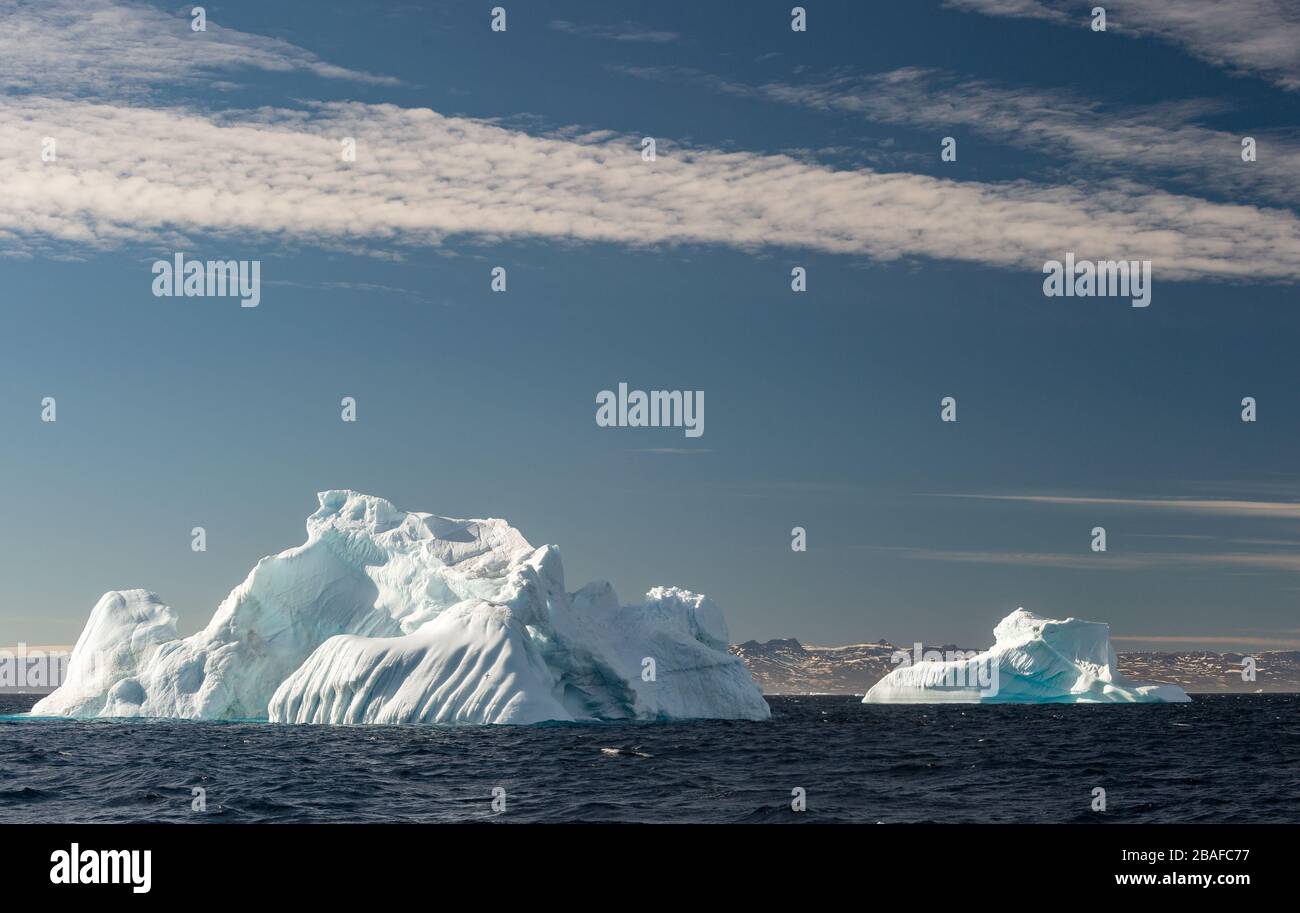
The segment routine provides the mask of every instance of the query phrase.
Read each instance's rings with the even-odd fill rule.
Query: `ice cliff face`
[[[397,723],[430,722],[525,723],[553,720],[712,718],[767,719],[770,711],[742,662],[728,653],[726,621],[709,598],[673,588],[654,588],[640,606],[621,606],[609,583],[597,583],[567,594],[559,554],[551,545],[535,548],[503,520],[458,520],[399,510],[383,499],[344,490],[320,493],[320,508],[307,520],[307,543],[261,561],[219,607],[204,631],[181,639],[172,610],[146,590],[110,592],[100,599],[74,649],[64,685],[34,706],[33,715],[175,717],[197,719],[259,719],[303,723]]]
[[[868,691],[863,703],[1011,702],[1032,703],[1094,703],[1183,702],[1190,701],[1183,689],[1175,685],[1143,685],[1125,680],[1116,670],[1116,656],[1109,643],[1109,625],[1070,618],[1063,621],[1042,618],[1021,608],[1007,616],[995,627],[995,644],[989,650],[963,658],[917,661],[893,670]]]

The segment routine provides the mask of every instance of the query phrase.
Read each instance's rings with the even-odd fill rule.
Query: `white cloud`
[[[103,248],[132,242],[167,244],[210,233],[273,238],[374,251],[442,243],[449,236],[617,243],[638,246],[716,244],[745,249],[779,246],[891,260],[906,257],[960,260],[1039,273],[1043,262],[1071,251],[1081,258],[1152,259],[1157,279],[1204,278],[1293,281],[1300,278],[1300,222],[1291,212],[1209,202],[1128,183],[1044,185],[1027,182],[978,183],[864,169],[838,170],[786,155],[678,147],[661,137],[657,162],[642,162],[636,139],[601,131],[538,133],[422,109],[355,103],[307,103],[300,107],[212,113],[181,107],[146,107],[120,95],[121,77],[140,83],[196,78],[210,71],[250,66],[366,79],[284,42],[222,29],[211,19],[207,35],[188,33],[188,18],[101,0],[31,4],[0,0],[10,15],[0,39],[0,82],[23,89],[0,97],[0,152],[7,164],[5,192],[0,198],[0,252],[66,256],[69,248]],[[356,163],[340,162],[340,138],[354,136],[359,146]],[[42,138],[57,140],[58,161],[40,160]]]
[[[914,256],[961,260],[1033,270],[1067,250],[1088,257],[1151,259],[1158,278],[1300,279],[1300,221],[1290,212],[1223,204],[1120,184],[1093,187],[947,181],[927,176],[829,168],[780,155],[661,147],[657,162],[643,162],[634,140],[533,135],[484,122],[388,105],[321,103],[305,109],[265,109],[234,116],[19,95],[0,102],[0,153],[9,163],[0,226],[12,247],[56,241],[98,246],[164,237],[169,232],[263,233],[297,239],[433,245],[452,234],[492,238],[542,238],[648,246],[701,243],[747,248],[785,246],[886,259]],[[45,135],[58,140],[59,161],[44,164],[38,154]],[[339,139],[357,137],[358,162],[341,164]]]
[[[1108,32],[1143,36],[1152,35],[1174,42],[1201,59],[1234,72],[1256,74],[1290,90],[1300,89],[1300,7],[1290,0],[1111,0],[1100,4],[1106,8]],[[1090,6],[1062,0],[946,0],[949,7],[995,16],[1044,19],[1084,29],[1090,28]]]
[[[1248,164],[1241,161],[1241,135],[1207,128],[1193,122],[1200,117],[1222,113],[1222,104],[1201,101],[1133,108],[1099,104],[1061,91],[1007,87],[926,69],[910,68],[868,75],[840,76],[802,84],[774,82],[751,86],[689,70],[619,67],[618,71],[645,78],[689,80],[723,93],[759,98],[832,112],[854,114],[878,122],[935,130],[966,130],[1013,146],[1034,148],[1058,158],[1065,154],[1084,166],[1128,174],[1137,170],[1185,186],[1236,196],[1254,194],[1265,201],[1290,205],[1300,204],[1300,146],[1288,138],[1253,130],[1259,149],[1259,160]]]
[[[322,77],[385,85],[396,85],[400,81],[329,64],[308,51],[281,40],[242,32],[222,25],[217,8],[210,9],[205,32],[192,32],[189,8],[169,13],[144,5],[103,0],[0,0],[0,88],[39,91],[42,95],[113,91],[124,97],[163,85],[197,81],[211,88],[213,72],[244,69],[307,72]]]

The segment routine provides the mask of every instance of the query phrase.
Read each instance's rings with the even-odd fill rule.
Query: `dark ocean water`
[[[715,721],[648,724],[564,724],[518,727],[339,727],[155,721],[67,721],[0,719],[0,822],[622,821],[659,822],[1300,822],[1300,695],[1199,696],[1190,704],[1106,706],[868,706],[851,697],[770,697],[774,720],[764,723]],[[0,694],[0,715],[24,712],[35,698]],[[192,787],[206,789],[207,812],[191,811]],[[1095,786],[1106,789],[1107,813],[1090,811]],[[495,787],[505,788],[506,811],[494,815],[491,796]],[[807,812],[791,811],[792,789],[806,790]],[[648,757],[601,751],[629,747]]]

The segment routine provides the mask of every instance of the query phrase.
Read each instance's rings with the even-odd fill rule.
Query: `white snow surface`
[[[528,723],[543,721],[706,718],[767,719],[771,713],[741,660],[727,652],[728,634],[722,613],[709,597],[674,588],[652,588],[642,605],[622,607],[609,583],[597,582],[567,594],[559,553],[553,545],[535,548],[502,519],[460,520],[400,510],[384,499],[340,489],[319,494],[320,508],[307,520],[307,543],[262,560],[218,608],[205,630],[179,638],[173,611],[148,590],[109,591],[98,601],[71,655],[65,684],[33,706],[33,716],[258,719],[291,723]]]
[[[1005,617],[994,629],[995,643],[990,649],[963,660],[917,662],[892,670],[865,694],[863,703],[1128,703],[1187,702],[1191,700],[1182,688],[1168,684],[1146,685],[1129,681],[1119,674],[1107,624],[1076,619],[1051,620],[1020,608]]]

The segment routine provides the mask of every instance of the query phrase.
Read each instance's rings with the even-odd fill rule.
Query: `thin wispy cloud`
[[[1064,23],[1079,19],[1078,6],[1066,4],[1055,5],[1037,0],[945,0],[945,6],[961,9],[977,11],[988,15],[1021,18],[1031,18]],[[1072,9],[1073,13],[1066,13],[1067,8]]]
[[[1285,539],[1275,538],[1206,535],[1202,534],[1174,534],[1140,533],[1126,532],[1125,537],[1164,540],[1223,543],[1236,545],[1255,546],[1270,546],[1300,549],[1300,538]]]
[[[1251,636],[1243,635],[1118,635],[1112,634],[1110,638],[1112,642],[1131,643],[1184,645],[1194,645],[1221,648],[1226,647],[1241,650],[1262,648],[1266,651],[1291,651],[1300,649],[1300,639]]]
[[[665,447],[661,448],[639,448],[629,449],[629,452],[668,455],[691,455],[711,453],[714,452],[708,448],[674,448]]]
[[[1038,552],[1015,550],[969,550],[887,546],[873,548],[893,553],[905,558],[914,560],[953,563],[1002,565],[1021,567],[1044,567],[1062,569],[1097,570],[1141,570],[1154,566],[1149,562],[1133,555],[1118,556],[1115,561],[1109,556],[1099,559],[1094,555],[1080,553]]]
[[[1122,498],[1056,495],[1019,495],[964,493],[940,493],[926,496],[1051,505],[1129,508],[1214,515],[1294,520],[1300,518],[1300,502],[1259,500],[1191,498]]]
[[[268,286],[296,288],[314,291],[337,291],[350,293],[379,294],[396,296],[420,303],[433,303],[433,299],[409,289],[377,283],[344,281],[265,280],[264,284]]]
[[[1170,541],[1185,544],[1185,549],[1154,551],[1123,548],[1097,553],[1081,548],[1077,553],[1003,549],[972,549],[896,548],[892,550],[915,560],[1097,571],[1133,571],[1195,569],[1216,569],[1221,573],[1300,573],[1300,538],[1291,539],[1274,536],[1213,535],[1191,532],[1165,533],[1124,532],[1123,538]],[[1300,502],[1203,498],[1145,498],[1082,496],[1051,494],[1007,494],[949,493],[924,495],[930,497],[1054,507],[1085,508],[1094,519],[1100,512],[1117,510],[1264,521],[1300,519]]]
[[[1199,125],[1195,120],[1224,112],[1226,104],[1200,100],[1135,108],[1097,103],[1065,91],[1013,87],[922,69],[903,69],[864,77],[840,77],[809,85],[766,84],[757,89],[769,99],[839,113],[854,113],[881,122],[939,130],[963,130],[1015,147],[1029,146],[1055,157],[1069,155],[1079,164],[1117,174],[1144,172],[1148,178],[1171,182],[1202,192],[1210,190],[1239,199],[1252,194],[1267,203],[1299,204],[1300,145],[1290,138],[1253,133],[1263,155],[1251,164],[1242,162],[1242,135]]]
[[[620,42],[660,44],[671,43],[681,40],[680,34],[672,31],[651,29],[632,22],[625,22],[611,25],[584,23],[576,23],[565,20],[552,20],[548,26],[553,30],[583,37],[589,37]]]
[[[181,12],[168,12],[142,4],[97,0],[0,0],[0,88],[31,91],[44,95],[112,91],[128,96],[157,86],[196,83],[211,87],[213,73],[249,70],[280,72],[300,71],[327,78],[379,85],[398,85],[399,80],[330,64],[311,52],[283,40],[247,33],[223,26],[217,17],[208,19],[205,32],[192,31],[188,6]]]
[[[1300,549],[1289,552],[1215,552],[1181,553],[1163,552],[1101,553],[1083,552],[1073,553],[1008,550],[961,550],[922,548],[888,547],[889,551],[911,559],[929,561],[1100,571],[1141,571],[1181,567],[1240,568],[1257,571],[1300,572]]]
[[[1233,72],[1261,76],[1289,90],[1300,90],[1300,8],[1287,0],[1234,0],[1228,4],[1219,0],[1112,0],[1103,4],[1107,14],[1107,31],[1122,35],[1160,38],[1174,43],[1200,59]],[[1090,28],[1090,5],[1060,0],[946,0],[947,7],[994,16],[1037,19],[1082,29]]]
[[[1265,203],[1300,204],[1300,146],[1291,137],[1253,134],[1262,153],[1255,163],[1241,161],[1241,135],[1202,126],[1196,120],[1223,113],[1225,104],[1206,100],[1138,107],[1104,104],[1064,91],[1006,86],[925,68],[904,68],[876,74],[841,74],[801,83],[771,81],[753,86],[690,69],[620,66],[617,71],[642,78],[687,80],[722,93],[860,117],[873,122],[937,130],[970,132],[1016,148],[1031,147],[1058,160],[1064,155],[1090,170],[1125,176],[1141,173],[1149,180],[1166,181],[1202,192],[1207,189],[1238,199],[1250,194]]]

